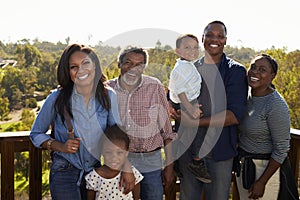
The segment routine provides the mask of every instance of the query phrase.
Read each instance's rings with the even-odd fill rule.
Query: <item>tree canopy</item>
[[[42,92],[47,96],[51,90],[57,87],[56,74],[56,70],[60,55],[69,42],[70,38],[66,38],[66,44],[59,42],[55,44],[48,42],[41,42],[37,40],[31,41],[24,39],[15,43],[9,43],[5,44],[0,41],[0,59],[13,59],[17,61],[17,65],[0,68],[0,102],[1,106],[0,113],[0,118],[5,120],[9,111],[23,107],[28,107],[31,98],[35,97],[35,92]],[[300,94],[300,51],[286,52],[286,49],[276,49],[273,47],[264,51],[257,52],[251,48],[241,47],[232,47],[227,45],[224,50],[226,55],[242,63],[247,69],[251,60],[256,54],[264,52],[269,54],[275,58],[279,65],[279,70],[275,80],[274,84],[279,92],[285,99],[289,105],[291,117],[291,126],[300,130],[300,101],[298,101]],[[168,44],[164,45],[158,40],[153,49],[148,49],[149,57],[149,64],[144,73],[158,78],[167,88],[170,73],[177,59],[174,49]],[[117,66],[117,57],[121,48],[104,45],[100,42],[96,45],[91,47],[95,49],[99,57],[103,73],[107,76],[108,79],[114,78],[119,75],[119,69]],[[200,48],[200,55],[203,55],[203,50]]]

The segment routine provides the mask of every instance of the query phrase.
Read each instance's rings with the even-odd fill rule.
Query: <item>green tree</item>
[[[70,39],[70,37],[68,37],[64,39],[66,40],[65,41],[67,45],[69,45]]]
[[[12,94],[10,98],[11,99],[10,103],[10,107],[13,108],[17,109],[21,109],[22,105],[22,98],[23,94],[20,90],[16,85],[12,85],[10,89],[11,89],[11,94]]]
[[[18,98],[19,96],[17,95],[19,90],[21,89],[18,89],[22,87],[21,78],[22,70],[20,69],[15,68],[11,66],[7,66],[3,71],[4,75],[1,82],[1,87],[5,89],[3,96],[8,98],[10,103],[10,109],[11,109],[15,106],[17,102],[21,100],[21,99]],[[16,98],[17,96],[17,99],[14,98]]]
[[[25,107],[28,107],[26,99],[27,99],[34,96],[35,86],[37,83],[37,76],[36,74],[37,68],[33,67],[29,67],[26,69],[22,69],[22,73],[21,84],[22,85],[21,90],[23,93],[24,99],[23,99],[25,103]]]
[[[228,57],[232,58],[237,61],[244,65],[244,66],[248,66],[250,62],[251,59],[254,58],[255,54],[257,54],[254,49],[242,47],[241,48],[233,47],[229,46],[231,45],[227,45],[224,49],[224,51]]]
[[[25,39],[25,44],[19,44],[16,49],[15,53],[17,56],[19,62],[20,60],[20,65],[17,66],[27,68],[29,67],[32,66],[38,66],[41,61],[41,57],[42,57],[40,52],[36,47],[32,45],[27,41]]]
[[[279,66],[278,74],[277,74],[275,79],[274,84],[279,92],[285,99],[290,109],[291,125],[293,128],[300,129],[300,103],[299,99],[300,93],[300,51],[296,51],[288,53],[286,53],[286,49],[272,49],[265,52],[275,58]]]
[[[23,109],[21,116],[21,120],[24,130],[30,130],[35,118],[35,114],[29,109],[25,108],[26,109]]]
[[[175,50],[171,50],[165,51],[160,49],[154,48],[156,49],[150,49],[148,50],[149,56],[149,62],[148,66],[145,70],[145,74],[158,78],[163,84],[166,88],[167,87],[170,73],[174,66],[176,62],[177,56],[174,51]]]
[[[37,82],[36,89],[40,91],[49,91],[57,86],[57,79],[56,68],[58,64],[59,59],[59,55],[55,54],[57,53],[51,53],[46,52],[42,53],[43,57],[42,61],[37,69]]]
[[[0,120],[4,120],[8,119],[9,109],[9,101],[7,97],[4,97],[4,90],[2,87],[0,90]]]

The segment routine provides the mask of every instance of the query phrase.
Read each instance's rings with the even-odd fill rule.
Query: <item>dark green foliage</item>
[[[4,97],[4,88],[0,88],[0,120],[3,120],[1,121],[8,119],[9,109],[9,101],[7,97]]]
[[[240,48],[232,47],[228,45],[224,48],[224,51],[228,57],[230,57],[234,59],[244,65],[244,66],[248,66],[250,61],[257,53],[253,49],[249,48],[242,47]]]
[[[18,199],[28,199],[29,183],[29,152],[27,151],[25,152],[16,152],[15,155],[15,162],[14,166],[15,170],[15,198]],[[50,156],[48,151],[43,151],[42,154],[42,196],[49,194],[49,166],[51,162],[50,161]]]
[[[25,104],[27,104],[29,108],[36,108],[37,106],[37,100],[34,98],[29,98],[31,99],[26,99],[27,103]]]
[[[35,118],[35,115],[30,109],[26,108],[24,109],[23,110],[21,116],[21,120],[24,130],[28,130],[28,131],[30,130]]]
[[[290,110],[291,124],[292,127],[298,129],[300,128],[300,100],[299,102],[300,94],[300,50],[288,53],[286,53],[284,49],[273,49],[271,50],[267,50],[267,53],[271,55],[278,61],[279,67],[278,73],[274,81],[276,88],[282,95],[285,99],[288,105]]]
[[[42,42],[35,40],[31,44],[29,40],[24,39],[15,44],[11,43],[5,44],[0,41],[0,54],[3,59],[14,59],[18,61],[15,67],[10,66],[0,70],[0,85],[2,90],[0,93],[0,102],[1,106],[0,113],[0,118],[3,119],[7,117],[9,110],[22,108],[22,106],[32,108],[36,106],[33,100],[35,91],[40,91],[47,95],[53,89],[57,86],[56,75],[56,68],[61,54],[63,50],[67,45],[60,42],[56,43]],[[279,71],[274,83],[276,87],[286,100],[290,108],[291,118],[291,124],[293,128],[300,128],[300,104],[298,100],[300,95],[300,73],[300,50],[287,53],[285,49],[276,49],[273,47],[264,51],[257,52],[251,48],[243,47],[238,48],[227,45],[224,50],[227,56],[231,57],[243,64],[248,68],[250,61],[256,54],[263,52],[269,53],[276,59],[279,65]],[[159,44],[154,48],[148,50],[149,54],[149,65],[145,70],[145,74],[156,77],[167,87],[170,73],[176,61],[177,57],[174,51],[170,45]],[[103,72],[109,79],[117,77],[120,72],[117,63],[117,57],[121,48],[117,47],[105,46],[100,42],[92,48],[94,48],[100,59],[101,65]],[[16,126],[10,129],[19,129],[23,127],[23,124]],[[68,44],[71,38],[65,38]],[[200,48],[200,55],[203,55],[203,50]]]

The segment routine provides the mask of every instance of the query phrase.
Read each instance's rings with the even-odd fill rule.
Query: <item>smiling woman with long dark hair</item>
[[[86,46],[78,44],[73,44],[65,48],[58,65],[57,73],[59,88],[48,96],[33,125],[30,135],[31,140],[36,147],[45,148],[53,152],[50,174],[50,190],[52,199],[77,200],[86,199],[86,191],[84,179],[84,174],[90,171],[96,166],[100,165],[100,156],[101,152],[99,143],[102,135],[107,126],[111,126],[115,124],[120,124],[120,120],[119,115],[116,96],[113,90],[104,84],[105,78],[100,67],[100,63],[98,57],[92,49]],[[51,123],[53,127],[53,136],[46,135]],[[133,176],[130,181],[126,181],[126,188],[130,188],[129,184],[135,185]]]

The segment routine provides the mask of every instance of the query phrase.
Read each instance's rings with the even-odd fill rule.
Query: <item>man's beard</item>
[[[125,73],[125,74],[122,75],[121,78],[123,82],[127,85],[132,86],[137,84],[140,79],[139,76],[137,76],[134,78],[129,75]]]

